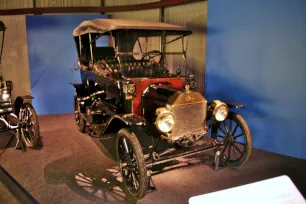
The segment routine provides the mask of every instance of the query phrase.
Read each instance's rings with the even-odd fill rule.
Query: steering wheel
[[[93,65],[93,73],[99,76],[102,76],[107,77],[112,71],[109,66],[106,62],[105,60],[101,60],[97,62]]]
[[[147,68],[147,69],[151,68],[151,65],[154,64],[159,64],[157,63],[161,62],[162,58],[163,57],[161,52],[157,50],[153,50],[148,52],[142,57],[141,61],[141,65],[143,68]]]

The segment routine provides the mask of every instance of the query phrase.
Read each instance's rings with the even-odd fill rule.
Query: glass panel
[[[109,41],[110,37],[106,35],[104,35],[100,37],[96,40],[96,47],[111,46]]]
[[[166,65],[170,72],[171,73],[175,73],[177,69],[181,69],[182,73],[182,74],[186,74],[185,72],[186,70],[184,69],[185,65],[183,54],[179,54],[177,55],[167,55],[166,58]],[[182,52],[183,50],[182,43],[182,39],[178,39],[178,40],[172,42],[166,45],[166,52]],[[169,42],[179,37],[177,36],[167,36],[166,38],[166,42]],[[186,48],[187,43],[186,42],[188,37],[185,37],[184,40],[184,46],[185,50]]]

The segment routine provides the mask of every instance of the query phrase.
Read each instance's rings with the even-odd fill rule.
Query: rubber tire
[[[230,167],[237,167],[245,165],[249,159],[251,155],[252,149],[252,137],[251,132],[246,122],[241,115],[238,114],[233,112],[229,112],[227,119],[229,119],[234,121],[237,123],[244,133],[244,137],[246,138],[247,144],[245,148],[246,148],[243,155],[241,159],[236,162],[226,162],[226,165]],[[222,152],[223,148],[221,151]]]
[[[86,123],[86,122],[82,115],[79,112],[79,118],[80,122],[78,125],[75,115],[76,113],[75,112],[77,109],[77,96],[75,93],[74,98],[74,118],[75,124],[76,124],[78,129],[81,133],[85,133]]]
[[[34,131],[35,135],[34,140],[32,144],[29,144],[27,140],[25,138],[24,134],[24,130],[25,129],[21,128],[21,137],[25,145],[30,148],[34,149],[38,147],[41,143],[41,141],[39,123],[38,117],[35,110],[31,104],[29,103],[24,103],[23,105],[22,103],[21,109],[28,108],[29,108],[33,118],[34,124]],[[19,119],[21,119],[20,117],[19,115]]]
[[[139,190],[137,194],[131,193],[128,189],[128,187],[124,181],[123,181],[126,191],[125,190],[126,196],[131,197],[136,200],[138,200],[142,199],[145,195],[147,191],[149,179],[147,175],[147,171],[142,149],[138,140],[135,134],[128,129],[124,128],[118,132],[116,142],[116,150],[117,160],[119,164],[119,156],[118,145],[119,141],[122,136],[125,136],[131,145],[136,158],[139,170],[140,179],[139,184]],[[123,177],[121,173],[122,179]]]

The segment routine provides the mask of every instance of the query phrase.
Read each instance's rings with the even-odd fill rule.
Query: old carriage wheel
[[[224,147],[221,151],[223,158],[228,166],[237,167],[245,164],[248,160],[251,154],[252,148],[252,136],[247,124],[241,115],[231,112],[230,112],[226,120],[219,123],[215,129],[215,133],[213,134],[218,141],[224,141]]]
[[[77,126],[79,131],[83,133],[85,132],[86,125],[86,121],[85,120],[79,111],[79,106],[77,101],[77,97],[75,93],[74,98],[74,110],[75,122]]]
[[[39,123],[38,118],[36,112],[33,107],[30,103],[24,103],[21,107],[19,114],[19,120],[26,124],[21,129],[21,136],[23,141],[26,145],[26,146],[31,148],[35,148],[40,144],[40,140]]]
[[[146,193],[148,185],[148,180],[147,171],[142,150],[138,140],[134,133],[127,129],[121,129],[118,133],[116,142],[117,158],[121,172],[121,174],[128,196],[132,197],[135,199],[140,199],[144,197]]]

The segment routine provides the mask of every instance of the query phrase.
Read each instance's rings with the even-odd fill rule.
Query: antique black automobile
[[[188,42],[188,37],[192,32],[185,28],[175,25],[157,22],[136,21],[113,19],[96,19],[89,21],[84,21],[73,31],[73,35],[78,53],[78,67],[81,73],[82,83],[72,83],[76,91],[74,101],[75,119],[78,129],[82,132],[86,132],[95,137],[100,137],[108,133],[117,132],[116,145],[117,157],[122,177],[129,195],[137,199],[143,198],[150,185],[151,168],[156,165],[182,157],[190,156],[210,150],[214,150],[220,153],[222,161],[228,166],[239,166],[246,163],[251,153],[252,145],[251,133],[244,119],[230,109],[245,107],[235,103],[226,103],[219,100],[208,102],[197,90],[195,78],[186,62],[186,49]]]
[[[38,118],[34,109],[30,102],[34,98],[30,95],[22,96],[17,96],[14,105],[11,98],[11,92],[13,89],[13,82],[8,80],[4,81],[0,76],[0,132],[5,131],[16,130],[17,143],[15,147],[21,147],[24,151],[26,146],[32,148],[36,148],[40,144],[40,140],[39,125]],[[0,58],[0,65],[3,47],[4,39],[4,35],[6,28],[3,22],[0,20],[0,29],[3,33],[1,37],[2,37],[1,51]]]

